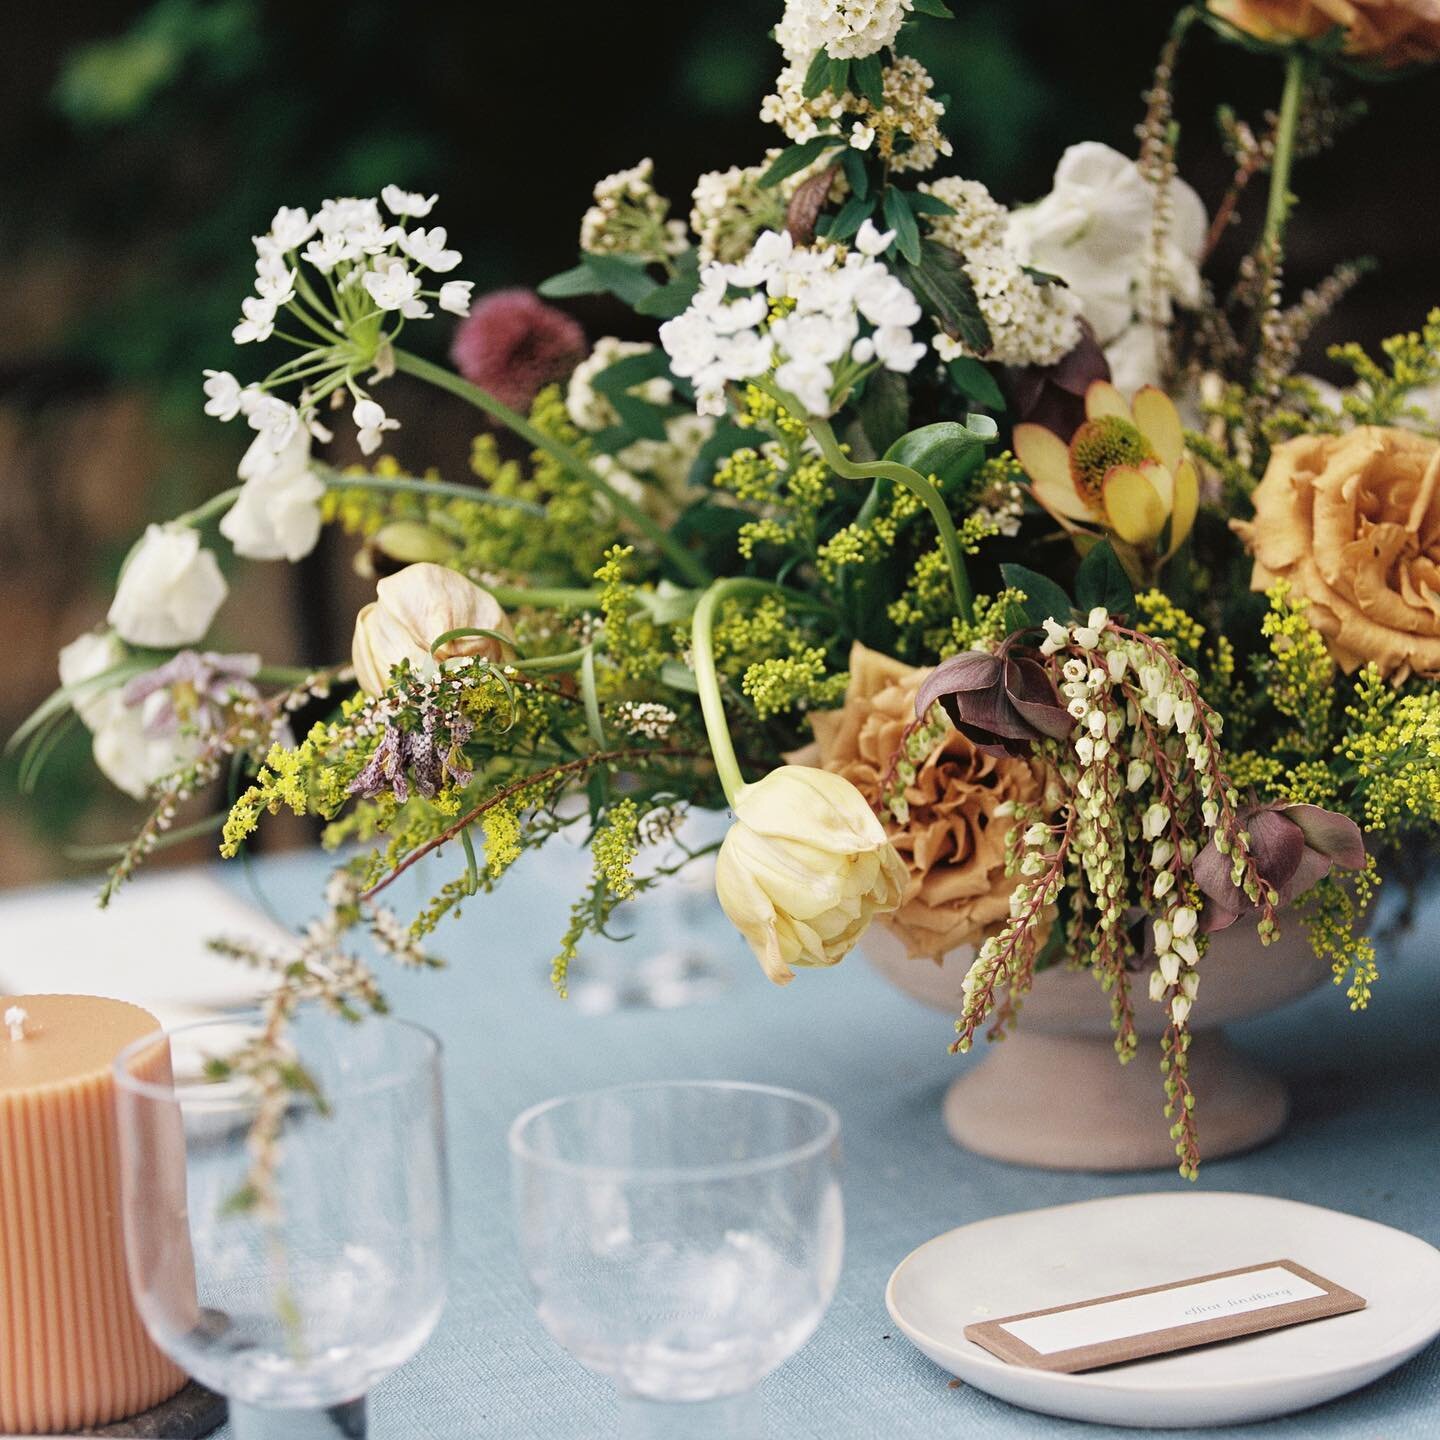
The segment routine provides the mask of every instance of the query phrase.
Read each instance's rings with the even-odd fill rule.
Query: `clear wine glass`
[[[249,1078],[214,1079],[214,1060],[232,1055],[260,1031],[259,1017],[202,1022],[143,1039],[122,1052],[115,1065],[123,1219],[131,1287],[144,1323],[158,1347],[200,1382],[228,1396],[235,1440],[305,1440],[366,1435],[366,1392],[411,1357],[429,1337],[444,1306],[448,1218],[438,1039],[423,1029],[388,1017],[353,1023],[322,1012],[296,1016],[284,1034],[291,1059],[313,1077],[318,1094],[282,1090],[283,1123],[273,1150],[273,1182],[258,1185],[250,1136],[263,1096]]]
[[[838,1174],[840,1121],[831,1106],[796,1092],[739,1083],[679,1082],[623,1086],[545,1102],[519,1115],[510,1130],[514,1203],[521,1255],[544,1328],[587,1368],[613,1380],[619,1392],[622,1436],[754,1439],[764,1431],[756,1385],[809,1340],[833,1297],[843,1256],[843,1212]]]

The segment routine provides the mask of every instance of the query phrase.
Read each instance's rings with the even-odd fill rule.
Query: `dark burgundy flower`
[[[917,694],[916,713],[922,719],[937,700],[956,727],[981,749],[1017,755],[1028,753],[1032,744],[1043,737],[1064,738],[1075,725],[1046,670],[1033,656],[1013,651],[1007,643],[997,654],[969,650],[940,663],[928,676]]]
[[[1075,431],[1086,418],[1084,398],[1088,386],[1096,379],[1110,379],[1110,369],[1092,329],[1081,320],[1081,341],[1056,363],[1046,366],[1007,367],[1004,374],[1015,423],[1030,422],[1044,426],[1068,443]]]
[[[1250,837],[1250,851],[1260,877],[1277,891],[1280,906],[1289,903],[1328,875],[1335,864],[1352,871],[1365,867],[1366,853],[1360,828],[1348,817],[1308,804],[1242,806],[1237,818]],[[1201,919],[1201,930],[1211,932],[1226,928],[1245,913],[1258,908],[1231,879],[1232,858],[1219,852],[1213,838],[1196,858],[1193,869],[1194,879],[1208,900]]]
[[[572,317],[549,305],[531,290],[518,288],[495,291],[477,301],[456,332],[450,353],[457,370],[468,380],[485,389],[513,409],[526,413],[538,392],[546,385],[565,377],[586,354],[584,330]]]

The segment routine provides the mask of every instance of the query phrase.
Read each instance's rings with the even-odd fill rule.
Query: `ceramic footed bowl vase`
[[[1004,1161],[1054,1169],[1121,1171],[1174,1166],[1175,1159],[1158,1068],[1163,1012],[1137,987],[1135,1009],[1141,1050],[1123,1067],[1115,1056],[1108,1001],[1092,973],[1056,967],[1038,974],[1014,1030],[999,1044],[976,1043],[984,1058],[953,1081],[944,1099],[944,1121],[952,1138],[967,1149]],[[1204,1106],[1203,1145],[1207,1159],[1238,1152],[1274,1139],[1288,1119],[1289,1097],[1282,1082],[1230,1045],[1220,1027],[1276,1009],[1330,979],[1330,964],[1314,955],[1303,925],[1289,924],[1274,945],[1262,947],[1253,924],[1242,922],[1215,935],[1200,967],[1202,986],[1192,1017],[1191,1081]],[[862,941],[863,953],[883,977],[915,999],[955,1016],[961,1011],[961,984],[975,952],[968,946],[950,952],[941,964],[909,956],[901,942],[879,924]]]

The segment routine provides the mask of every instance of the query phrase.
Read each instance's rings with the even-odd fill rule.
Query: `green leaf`
[[[870,198],[870,177],[863,154],[851,147],[847,146],[841,162],[845,174],[855,198],[861,200]]]
[[[633,308],[639,314],[660,319],[669,319],[679,315],[689,306],[699,288],[698,276],[692,275],[682,275],[662,286],[638,302]]]
[[[1023,591],[1027,597],[1024,608],[1029,624],[1038,626],[1047,618],[1053,618],[1062,623],[1068,623],[1074,608],[1066,592],[1054,581],[1022,565],[1007,563],[1000,567],[1005,586]]]
[[[1021,267],[1024,274],[1036,283],[1042,286],[1054,285],[1063,288],[1069,288],[1067,282],[1059,275],[1029,265],[1025,265]]]
[[[976,358],[962,356],[950,361],[947,366],[948,373],[959,391],[969,400],[977,404],[1003,413],[1006,409],[1005,398],[994,377],[986,365]]]
[[[851,91],[850,73],[851,61],[847,59],[831,59],[829,63],[826,84],[835,96],[843,96]]]
[[[677,660],[670,659],[663,662],[660,671],[660,681],[671,688],[694,694],[698,693],[698,685],[694,671]]]
[[[646,401],[625,392],[619,392],[609,397],[625,428],[632,433],[633,437],[663,443],[667,438],[664,411]]]
[[[1136,603],[1133,586],[1109,540],[1101,540],[1091,548],[1079,567],[1075,583],[1077,608],[1084,612],[1101,605],[1113,616],[1121,617],[1134,615]]]
[[[990,425],[988,436],[953,420],[933,423],[908,432],[893,443],[885,453],[884,459],[904,464],[924,476],[934,475],[943,486],[963,483],[984,459],[986,440],[994,437],[994,426]]]
[[[633,307],[659,288],[658,283],[646,273],[645,262],[639,258],[592,254],[586,254],[582,263],[591,271],[601,288]]]
[[[844,137],[832,132],[827,132],[804,142],[790,147],[777,156],[759,182],[761,188],[772,188],[783,180],[803,169],[822,154],[829,150],[845,144]]]
[[[548,278],[537,286],[538,294],[548,298],[567,298],[602,293],[606,289],[584,262]]]
[[[808,67],[803,84],[802,95],[804,99],[815,99],[827,86],[828,82],[830,61],[825,48],[821,47],[815,53]]]
[[[990,351],[992,339],[988,326],[980,310],[972,283],[959,253],[937,242],[926,240],[922,245],[918,263],[902,263],[896,271],[914,294],[921,305],[947,333],[957,337],[970,349],[982,354]]]
[[[953,207],[933,195],[918,190],[909,193],[908,197],[911,208],[916,214],[938,216],[952,215],[956,213]]]
[[[600,371],[592,380],[592,387],[611,399],[646,381],[669,374],[665,353],[657,348],[642,353],[625,356]]]
[[[884,105],[883,82],[883,64],[878,51],[855,61],[853,67],[854,83],[862,96],[879,109]]]
[[[896,245],[904,259],[914,266],[920,264],[922,257],[921,243],[917,221],[905,193],[892,186],[885,192],[883,210],[885,226],[896,231]]]
[[[856,234],[864,221],[874,210],[874,200],[869,198],[863,199],[853,195],[830,221],[825,233],[828,239],[839,242],[847,240]]]
[[[897,373],[882,369],[869,376],[857,408],[861,427],[875,454],[882,454],[903,435],[909,417],[909,393],[904,378]]]
[[[916,13],[944,19],[954,19],[953,13],[948,7],[944,0],[914,0],[913,8]]]

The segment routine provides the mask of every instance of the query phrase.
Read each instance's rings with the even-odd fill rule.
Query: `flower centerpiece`
[[[1196,1174],[1201,1131],[1186,1058],[1213,934],[1301,926],[1355,1008],[1365,1006],[1378,971],[1362,918],[1387,847],[1431,844],[1440,815],[1439,310],[1374,358],[1352,345],[1331,352],[1355,377],[1339,390],[1296,370],[1304,340],[1364,272],[1354,261],[1292,300],[1283,273],[1296,165],[1356,117],[1344,90],[1440,55],[1432,7],[1410,0],[1217,0],[1181,8],[1146,97],[1137,158],[1085,141],[1064,154],[1048,196],[1011,209],[977,179],[947,173],[946,102],[905,44],[916,27],[955,23],[942,0],[787,0],[776,29],[778,80],[760,107],[777,147],[696,181],[687,222],[658,190],[649,160],[601,180],[580,225],[580,261],[539,288],[475,304],[432,197],[399,189],[279,211],[256,243],[256,289],[240,303],[235,368],[204,372],[205,411],[247,434],[235,487],[142,537],[125,563],[106,625],[65,648],[59,689],[22,730],[28,780],[71,710],[88,726],[104,773],[152,808],[116,857],[105,899],[173,835],[212,828],[229,857],[277,810],[318,817],[339,857],[321,914],[284,954],[226,948],[276,971],[269,1039],[228,1062],[278,1092],[300,1082],[277,1040],[286,1015],[312,1001],[352,1013],[384,1004],[381,981],[354,941],[367,934],[400,964],[426,964],[440,923],[562,830],[584,826],[594,866],[558,935],[552,976],[560,995],[580,940],[656,880],[635,864],[697,805],[734,813],[716,863],[719,901],[775,983],[840,962],[872,924],[898,936],[916,967],[968,952],[956,1047],[1008,1030],[1041,970],[1087,969],[1108,999],[1119,1061],[1135,1055],[1141,1006],[1163,1017],[1164,1107],[1182,1174]],[[260,563],[301,560],[327,526],[355,538],[377,593],[355,619],[353,654],[300,672],[202,649],[228,592],[217,551]],[[1209,45],[1241,45],[1274,58],[1279,105],[1253,122],[1221,110],[1235,180],[1212,211],[1180,177],[1171,97],[1184,58]],[[382,452],[398,424],[377,397],[396,371],[443,389],[483,413],[467,478],[410,477]],[[585,338],[553,302],[603,292],[654,325],[655,343]],[[1216,274],[1216,244],[1262,188],[1264,219],[1236,275]],[[396,876],[433,855],[439,883],[417,915],[396,914],[386,893]],[[452,371],[412,350],[440,311],[460,319]],[[347,419],[365,464],[336,468],[321,457]],[[199,807],[223,774],[244,777],[232,805],[208,817]]]

